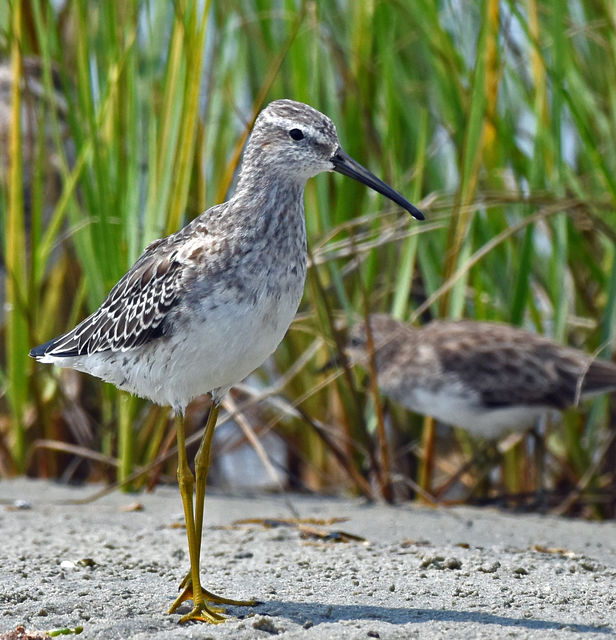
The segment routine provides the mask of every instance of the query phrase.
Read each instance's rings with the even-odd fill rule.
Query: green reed
[[[351,154],[424,208],[428,223],[411,222],[374,193],[340,176],[321,176],[309,183],[306,194],[307,227],[313,262],[298,319],[269,365],[256,373],[262,384],[271,385],[299,361],[303,363],[280,392],[289,403],[298,402],[306,418],[283,416],[259,404],[262,422],[270,422],[302,460],[299,480],[319,489],[370,491],[370,485],[356,480],[372,476],[380,487],[391,474],[382,459],[384,431],[378,427],[381,401],[362,384],[360,373],[348,370],[329,382],[315,371],[339,348],[338,322],[370,309],[390,311],[399,317],[460,316],[516,323],[591,351],[610,357],[616,300],[615,130],[616,42],[608,5],[482,0],[458,10],[456,3],[416,1],[318,3],[311,0],[232,0],[222,3],[144,1],[96,3],[74,0],[55,10],[41,0],[24,3],[11,0],[0,13],[0,48],[15,70],[31,55],[39,61],[44,98],[36,108],[35,152],[23,150],[24,128],[11,127],[11,169],[2,179],[1,217],[7,281],[1,357],[0,452],[3,472],[61,474],[73,456],[36,446],[43,439],[76,442],[117,462],[121,479],[170,448],[173,434],[165,412],[85,378],[34,365],[27,357],[28,347],[66,330],[96,307],[149,241],[172,231],[228,194],[243,141],[256,114],[268,100],[286,96],[310,103],[335,119],[342,143]],[[550,481],[571,486],[595,463],[592,487],[604,490],[615,484],[614,471],[596,457],[610,433],[611,412],[601,399],[581,418],[574,413],[549,432]],[[512,491],[528,488],[532,458],[524,442],[505,459],[503,485]],[[397,430],[388,437],[403,441],[420,464],[423,458],[420,422],[395,408],[390,409]],[[109,477],[112,468],[93,462],[80,477]],[[26,97],[16,81],[11,95],[14,122]],[[22,186],[27,172],[31,176],[29,213],[25,213]],[[51,157],[58,188],[50,195],[46,187]],[[587,515],[614,514],[612,506],[580,509]],[[75,410],[89,426],[93,440],[76,428]],[[317,340],[316,355],[304,363],[300,358]],[[67,101],[65,110],[53,106],[56,91]],[[174,465],[167,461],[157,470],[171,474]],[[24,172],[20,152],[34,168]],[[463,434],[456,434],[462,448],[470,446]],[[393,455],[393,472],[401,462]]]

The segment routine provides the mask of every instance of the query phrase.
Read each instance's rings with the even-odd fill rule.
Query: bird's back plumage
[[[433,322],[418,332],[418,340],[433,344],[443,372],[468,378],[468,384],[480,394],[482,401],[486,406],[539,405],[562,409],[577,403],[583,395],[616,389],[616,366],[612,363],[592,358],[582,351],[558,344],[546,338],[506,324],[462,320]]]

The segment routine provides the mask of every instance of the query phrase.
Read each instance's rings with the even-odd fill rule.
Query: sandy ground
[[[350,533],[365,539],[345,541],[304,536],[296,526],[267,528],[258,523],[232,524],[240,518],[290,518],[289,506],[281,496],[248,497],[209,495],[206,501],[207,523],[204,541],[205,585],[215,592],[237,598],[256,597],[263,602],[254,608],[228,608],[229,618],[223,625],[178,624],[179,616],[165,614],[188,565],[178,490],[160,487],[153,495],[113,494],[85,506],[68,503],[92,494],[93,487],[71,488],[38,481],[0,481],[0,635],[21,625],[33,631],[83,627],[82,638],[126,639],[189,638],[266,638],[273,636],[314,639],[423,638],[616,638],[616,523],[595,523],[525,515],[508,515],[485,509],[463,508],[435,510],[414,505],[368,505],[360,501],[298,496],[289,498],[303,518],[348,518],[325,529]],[[14,508],[23,499],[26,508]],[[132,509],[138,500],[143,510]]]

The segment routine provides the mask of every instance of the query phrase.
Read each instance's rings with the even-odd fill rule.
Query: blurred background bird
[[[511,432],[523,432],[539,424],[549,411],[559,411],[578,406],[584,398],[616,390],[616,365],[510,325],[468,320],[437,320],[420,327],[407,325],[386,314],[370,314],[367,321],[356,322],[350,330],[345,350],[350,362],[376,374],[379,389],[384,395],[414,412],[432,417],[445,424],[464,429],[473,436],[494,441]]]

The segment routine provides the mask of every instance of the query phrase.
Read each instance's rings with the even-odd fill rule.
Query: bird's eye
[[[302,140],[304,138],[304,134],[300,129],[294,128],[289,131],[289,134],[292,139],[296,141]]]
[[[363,340],[361,338],[354,336],[353,336],[350,341],[352,346],[360,346],[363,344]]]

